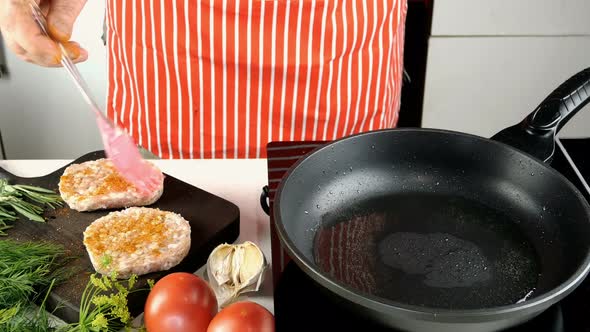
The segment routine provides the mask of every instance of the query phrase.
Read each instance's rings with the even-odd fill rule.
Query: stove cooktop
[[[307,276],[280,248],[275,234],[273,234],[273,269],[275,284],[275,311],[276,327],[278,331],[324,330],[371,331],[396,331],[368,321],[334,302],[334,297],[329,296],[324,289]],[[590,332],[590,320],[586,318],[590,313],[590,276],[569,296],[534,319],[522,325],[506,330],[510,332],[531,331],[544,332]],[[590,159],[585,151],[590,151],[590,137],[582,139],[561,139],[557,141],[556,153],[552,166],[563,174],[583,192],[590,202]],[[268,145],[270,202],[272,207],[275,189],[286,170],[301,157],[324,142],[275,142]]]

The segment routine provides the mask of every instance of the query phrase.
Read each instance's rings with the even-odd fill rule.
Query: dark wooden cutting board
[[[219,244],[225,242],[230,243],[235,241],[239,234],[239,210],[236,205],[226,200],[165,174],[164,189],[162,197],[150,207],[173,212],[180,214],[191,224],[191,247],[188,255],[180,264],[166,271],[149,274],[139,277],[137,288],[147,287],[147,279],[157,280],[173,271],[194,272],[204,265],[211,251]],[[51,311],[57,308],[53,314],[67,322],[76,322],[78,318],[81,295],[91,275],[94,271],[83,244],[83,232],[90,223],[112,211],[78,212],[69,208],[64,203],[64,207],[54,210],[48,209],[45,214],[47,223],[34,222],[23,218],[13,223],[13,227],[7,231],[9,238],[19,241],[49,241],[63,245],[74,259],[68,265],[80,270],[71,278],[53,290],[48,301],[48,310]],[[58,191],[59,178],[69,164],[45,176],[34,178],[26,178],[18,177],[0,168],[0,178],[7,178],[10,184],[24,184],[38,186]],[[129,296],[129,309],[134,317],[143,311],[147,292],[137,292]],[[84,155],[71,163],[78,163],[105,157],[103,150]]]

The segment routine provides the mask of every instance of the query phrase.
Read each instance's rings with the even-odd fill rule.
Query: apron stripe
[[[284,140],[285,114],[285,99],[287,80],[287,76],[289,67],[287,61],[289,58],[289,21],[291,17],[291,5],[292,1],[287,1],[285,2],[281,2],[276,4],[276,6],[286,6],[285,14],[284,19],[285,24],[283,26],[283,38],[282,42],[283,46],[283,52],[278,59],[277,63],[281,63],[281,59],[283,64],[283,69],[281,85],[281,101],[280,105],[278,109],[281,114],[281,119],[279,123],[279,135],[276,140],[280,141]]]
[[[172,88],[172,96],[176,95],[171,104],[170,115],[170,123],[171,131],[168,136],[171,137],[171,144],[178,147],[178,149],[173,149],[173,157],[182,159],[182,128],[181,124],[182,118],[182,112],[178,111],[182,109],[182,96],[184,92],[181,86],[181,79],[179,71],[179,52],[178,48],[180,37],[179,39],[178,5],[177,0],[172,0],[172,16],[173,18],[171,28],[172,26],[172,45],[173,53],[171,57],[173,61],[174,80],[176,84],[176,89]],[[174,152],[174,151],[178,151],[178,155]]]
[[[365,64],[366,56],[361,50],[363,50],[367,41],[368,31],[367,21],[369,20],[367,16],[367,1],[362,1],[362,34],[361,41],[358,51],[358,57],[354,57],[358,67],[358,76],[356,90],[356,96],[354,120],[349,128],[344,128],[349,130],[347,134],[349,135],[354,133],[359,123],[359,119],[361,108],[361,102],[363,98],[361,91],[365,91],[365,93],[370,93],[362,88],[366,86],[367,74],[371,72],[372,69],[370,65]],[[369,58],[372,55],[368,54]]]
[[[238,132],[236,133],[238,141],[236,146],[239,152],[238,158],[246,158],[247,150],[238,148],[245,146],[245,137],[247,133],[247,129],[249,124],[247,118],[247,114],[249,107],[247,97],[248,99],[250,84],[250,66],[248,66],[250,49],[248,44],[249,42],[249,38],[248,23],[250,15],[249,5],[252,1],[246,0],[241,2],[237,12],[242,13],[238,17],[238,21],[237,21],[239,33],[239,47],[238,72],[239,97],[237,106],[238,108],[237,114]]]
[[[323,80],[324,66],[319,66],[318,70],[316,70],[320,72],[317,75],[317,80],[315,80],[315,75],[313,81],[311,82],[316,84],[316,89],[314,93],[315,98],[311,97],[314,102],[312,109],[314,113],[313,120],[312,136],[312,140],[317,140],[318,131],[318,127],[320,123],[319,113],[320,107],[319,103],[322,90],[320,90],[322,85]],[[324,57],[326,38],[326,30],[328,9],[329,7],[328,3],[323,3],[322,17],[321,24],[319,33],[320,35],[319,44],[319,48],[318,61],[313,63],[324,64]],[[304,136],[300,139],[304,140]]]
[[[120,89],[120,93],[115,96],[114,115],[113,121],[117,125],[121,125],[121,121],[123,109],[122,105],[124,100],[123,95],[125,94],[126,88],[124,85],[124,64],[121,58],[121,42],[120,25],[119,18],[121,15],[121,10],[116,7],[118,3],[113,3],[113,14],[114,12],[113,23],[114,29],[116,29],[117,33],[115,41],[117,41],[113,44],[115,60],[114,58],[115,65],[117,69],[118,75],[114,78],[117,83],[118,81],[118,88]]]
[[[252,76],[252,66],[248,65],[252,63],[252,47],[253,49],[252,40],[252,1],[247,1],[247,12],[246,35],[246,61],[244,64],[246,70],[245,89],[245,103],[244,108],[245,114],[243,115],[245,122],[240,122],[245,124],[245,128],[251,128],[250,116],[251,110],[251,96],[253,83]],[[242,134],[244,145],[244,151],[245,153],[244,158],[249,158],[249,144],[250,142],[249,131],[244,130]]]
[[[188,115],[188,120],[181,124],[186,132],[187,130],[189,134],[185,139],[185,142],[188,141],[188,158],[193,159],[194,157],[194,116],[195,106],[193,98],[193,87],[192,64],[194,58],[191,55],[191,42],[192,40],[191,31],[194,31],[193,27],[190,23],[190,18],[189,13],[190,9],[189,4],[189,0],[184,0],[184,13],[185,43],[186,47],[185,52],[185,60],[187,80],[187,87],[188,103],[186,107]]]
[[[301,45],[302,33],[302,28],[303,8],[304,1],[298,1],[297,19],[295,36],[296,42],[294,50],[295,63],[294,64],[294,79],[290,80],[293,84],[293,94],[291,98],[292,102],[287,104],[287,105],[291,104],[290,113],[290,117],[291,119],[289,127],[289,135],[287,139],[292,141],[295,140],[295,131],[298,124],[296,116],[297,114],[297,103],[301,98],[299,89],[301,77],[301,73],[304,67],[300,66],[302,49]],[[305,13],[309,13],[308,9]]]
[[[214,11],[219,11],[222,5],[222,1],[214,0],[210,3],[212,8],[210,12],[212,17],[211,21],[213,28],[211,47],[213,51],[212,63],[213,63],[212,69],[214,74],[215,82],[216,82],[213,86],[213,93],[215,105],[213,132],[212,135],[212,142],[214,145],[211,150],[215,151],[214,158],[224,158],[223,153],[224,148],[223,143],[223,86],[225,83],[223,76],[224,70],[222,66],[224,57],[223,52],[222,26],[223,24],[222,18],[218,15],[213,15]]]
[[[126,39],[126,31],[124,28],[125,24],[125,10],[123,6],[125,5],[124,0],[120,4],[122,8],[117,8],[118,16],[115,23],[118,29],[121,33],[121,37],[117,40],[118,54],[117,54],[120,66],[121,94],[121,101],[117,104],[119,109],[119,118],[116,120],[123,124],[128,122],[124,120],[125,114],[128,109],[126,106],[127,98],[128,88],[126,84],[126,77],[128,76],[126,72],[126,62],[123,57],[123,52],[124,50],[122,44],[124,44]]]
[[[170,5],[162,0],[108,0],[107,11],[108,45],[108,76],[111,83],[108,88],[107,115],[131,134],[138,143],[163,158],[260,158],[266,156],[266,144],[271,141],[298,140],[329,140],[363,131],[394,127],[398,122],[403,68],[403,47],[407,0],[363,1],[326,0],[261,1],[197,0],[171,0]]]
[[[116,102],[118,91],[118,78],[117,71],[118,65],[116,64],[115,43],[115,27],[113,17],[115,11],[110,7],[114,5],[113,1],[112,2],[107,3],[107,23],[108,37],[109,37],[107,45],[108,49],[107,54],[107,64],[109,72],[108,75],[108,82],[112,82],[107,89],[107,99],[106,104],[111,106],[106,108],[106,115],[112,119],[117,119],[117,111]]]
[[[239,102],[238,104],[239,96],[239,75],[240,71],[239,64],[240,49],[239,26],[239,22],[240,0],[236,0],[234,10],[234,18],[233,22],[234,26],[234,45],[235,47],[234,52],[235,56],[234,65],[235,70],[234,73],[234,113],[233,118],[234,130],[231,134],[234,138],[234,147],[233,145],[234,153],[234,158],[238,158],[238,148],[239,130],[238,126],[239,120],[238,116],[239,108]]]
[[[129,40],[133,38],[135,28],[132,22],[127,21],[132,17],[129,15],[129,1],[133,0],[123,0],[122,25],[122,30],[123,40],[122,47],[125,71],[125,90],[124,94],[125,100],[124,105],[129,107],[124,107],[122,111],[122,116],[127,124],[128,122],[128,130],[131,135],[134,135],[134,122],[130,120],[134,117],[135,97],[134,88],[130,69],[131,63],[128,56]]]
[[[258,69],[258,74],[257,97],[255,109],[256,111],[256,130],[253,134],[256,138],[256,143],[254,147],[255,151],[254,158],[260,158],[261,149],[260,149],[262,126],[262,114],[261,110],[262,104],[262,91],[264,79],[264,65],[260,65]],[[260,24],[258,28],[258,63],[263,64],[265,63],[265,47],[269,46],[265,42],[264,34],[265,30],[265,22],[267,17],[265,14],[265,3],[263,0],[260,4]]]
[[[276,72],[277,46],[276,40],[277,36],[277,23],[278,11],[279,5],[273,6],[271,29],[271,40],[266,44],[271,45],[268,49],[270,49],[270,68],[273,68],[270,72],[270,80],[268,93],[269,93],[268,111],[266,112],[268,115],[268,120],[266,124],[267,128],[267,139],[263,140],[266,142],[275,139],[273,128],[276,120],[272,117],[275,111],[274,105],[275,101],[275,82]]]
[[[170,51],[171,48],[170,41],[173,37],[172,19],[167,11],[165,11],[166,1],[160,1],[161,18],[160,22],[161,24],[160,28],[161,36],[162,48],[164,55],[164,71],[166,81],[165,86],[165,90],[166,102],[165,106],[166,114],[166,130],[165,139],[168,150],[168,155],[172,158],[174,158],[172,144],[173,146],[172,137],[172,105],[174,98],[173,93],[172,82],[173,58]]]
[[[363,99],[364,99],[363,107],[362,118],[358,126],[353,126],[352,130],[353,132],[364,131],[365,125],[367,118],[369,110],[369,103],[372,89],[372,83],[373,73],[375,70],[373,66],[374,61],[374,57],[373,50],[375,46],[374,39],[375,41],[375,35],[378,29],[378,18],[377,7],[378,3],[377,0],[374,0],[371,5],[372,12],[370,18],[367,18],[368,22],[372,22],[371,31],[368,44],[368,70],[366,82],[363,88],[365,92]],[[366,5],[364,11],[367,12]]]
[[[157,148],[156,153],[161,156],[165,154],[162,147],[161,131],[160,110],[161,109],[160,104],[160,74],[159,70],[160,66],[160,60],[157,53],[158,47],[156,36],[156,32],[158,28],[158,24],[155,18],[155,12],[156,10],[154,2],[159,0],[150,0],[150,15],[151,37],[152,42],[151,46],[153,50],[152,54],[153,58],[153,67],[154,72],[152,77],[153,87],[154,101],[152,104],[155,107],[152,113],[156,129],[156,132],[151,134],[156,136]]]
[[[203,119],[204,143],[208,148],[205,152],[205,158],[212,158],[215,150],[215,141],[213,138],[213,128],[210,126],[214,123],[215,119],[212,112],[204,112],[208,108],[215,109],[213,92],[214,86],[215,74],[213,71],[213,52],[212,48],[213,40],[212,32],[213,28],[210,19],[210,14],[208,10],[211,6],[203,1],[198,1],[201,8],[201,32],[200,36],[203,41],[202,45],[203,49],[201,60],[203,64],[203,84],[201,88],[203,89],[203,102],[206,106],[202,109]],[[204,57],[208,58],[210,60],[205,62]]]
[[[333,6],[333,10],[331,18],[331,28],[330,33],[332,42],[331,43],[331,51],[330,56],[328,77],[327,84],[326,88],[321,91],[325,92],[326,103],[323,105],[326,112],[324,123],[323,133],[321,137],[323,141],[327,141],[328,126],[331,122],[331,115],[333,107],[332,95],[331,90],[334,71],[334,61],[336,57],[336,47],[337,43],[336,32],[336,10],[338,6],[334,2]]]
[[[204,154],[205,150],[204,145],[205,145],[204,124],[204,101],[205,91],[203,69],[203,60],[201,56],[198,56],[198,70],[199,83],[197,88],[199,93],[199,107],[198,111],[199,115],[198,119],[199,137],[199,158],[204,158]],[[199,2],[196,7],[197,24],[196,27],[196,37],[198,46],[197,51],[198,55],[203,55],[203,41],[202,16],[202,7]]]
[[[222,104],[222,141],[222,147],[223,159],[227,158],[227,147],[228,149],[227,140],[227,113],[228,111],[227,98],[228,90],[227,92],[228,83],[227,48],[228,44],[227,29],[227,15],[223,15],[222,20],[221,26],[222,34],[221,38],[222,44],[222,63],[223,67],[222,72],[223,77],[222,78],[223,83],[221,100]],[[228,13],[228,0],[223,0],[222,10],[224,13]]]
[[[149,110],[150,102],[148,102],[148,91],[147,84],[149,77],[147,70],[147,63],[148,49],[150,49],[145,46],[148,45],[147,34],[147,13],[145,1],[141,1],[141,9],[140,13],[141,27],[141,35],[140,39],[143,46],[141,50],[142,55],[141,59],[142,77],[137,77],[143,83],[140,85],[143,89],[143,111],[145,120],[145,129],[142,134],[147,144],[147,149],[151,151],[153,149],[152,147],[150,119],[150,114]]]
[[[374,122],[378,115],[378,104],[382,87],[382,75],[384,51],[383,44],[384,46],[384,36],[387,20],[390,14],[386,14],[388,15],[384,15],[383,20],[380,24],[379,30],[378,47],[378,64],[376,68],[377,73],[377,77],[375,81],[375,94],[371,102],[373,113],[370,118],[368,130],[373,130],[375,127],[375,122]],[[382,14],[386,13],[387,3],[386,1],[382,1]],[[381,124],[378,125],[381,127]]]
[[[215,23],[215,16],[213,15],[213,11],[216,7],[215,0],[211,0],[209,7],[209,12],[207,16],[207,20],[209,23],[209,51],[210,53],[209,66],[211,73],[211,100],[209,104],[212,109],[217,111],[210,114],[211,126],[209,130],[211,134],[211,158],[218,158],[222,157],[218,154],[220,145],[217,139],[216,131],[218,122],[217,118],[220,114],[218,105],[222,105],[218,101],[222,98],[217,96],[217,82],[221,82],[220,75],[217,75],[217,66],[219,61],[216,57],[216,48],[219,44],[214,41],[219,40],[218,34],[221,35],[221,31]]]
[[[384,110],[389,103],[389,89],[391,85],[389,81],[390,77],[390,73],[391,65],[390,67],[391,60],[391,56],[393,52],[393,48],[390,47],[387,52],[387,58],[385,67],[383,69],[383,74],[385,78],[382,83],[382,89],[383,93],[378,100],[382,100],[382,104],[381,109]],[[392,39],[393,13],[390,13],[389,23],[387,29],[387,34],[385,38],[385,43],[390,43]],[[388,117],[386,112],[381,112],[381,118],[380,127],[384,127],[386,123]]]
[[[138,137],[138,145],[145,146],[144,139],[145,135],[144,131],[146,127],[143,118],[143,109],[141,101],[141,96],[139,87],[143,82],[143,75],[138,75],[138,67],[142,68],[143,55],[138,56],[137,44],[143,39],[138,34],[142,31],[136,27],[140,26],[137,21],[138,11],[141,21],[141,4],[134,2],[133,7],[132,20],[134,29],[132,45],[132,69],[133,73],[132,77],[134,82],[134,102],[136,106],[137,118],[137,134],[133,137]],[[144,48],[140,46],[140,54],[144,54]],[[133,117],[131,115],[131,121],[133,121]]]
[[[348,33],[347,32],[348,24],[346,16],[346,12],[347,10],[343,0],[340,10],[342,14],[341,20],[337,22],[336,29],[335,31],[337,35],[337,50],[340,50],[337,63],[337,75],[333,87],[336,86],[336,97],[335,120],[329,123],[329,132],[332,133],[329,138],[333,140],[337,137],[337,132],[341,113],[342,97],[341,93],[345,84],[348,83],[346,79],[342,77],[342,72],[343,60],[346,46],[348,42],[347,37]],[[326,93],[333,94],[332,89]],[[346,101],[344,101],[344,105],[346,105]]]
[[[346,71],[346,98],[343,105],[346,105],[346,111],[342,120],[345,124],[337,129],[340,134],[335,134],[334,139],[339,136],[346,135],[345,129],[348,125],[350,114],[352,104],[353,105],[354,101],[352,97],[352,88],[351,90],[353,72],[353,68],[352,66],[354,62],[350,55],[353,53],[356,44],[358,39],[358,18],[356,14],[356,5],[357,1],[347,1],[347,3],[350,7],[347,8],[347,12],[350,16],[350,20],[352,21],[352,39],[349,46],[351,50],[347,50],[346,55],[347,53],[346,62],[346,66],[344,66]]]
[[[310,15],[307,19],[310,20],[304,24],[304,27],[308,27],[305,53],[302,49],[302,54],[305,54],[306,58],[305,66],[302,66],[301,71],[305,71],[305,75],[304,94],[303,99],[298,99],[303,101],[301,112],[297,112],[301,117],[301,129],[300,133],[297,137],[297,139],[302,140],[306,135],[307,121],[307,117],[309,102],[310,79],[312,66],[312,55],[314,26],[316,22],[314,19],[316,14],[316,0],[311,0],[309,9]],[[303,30],[302,33],[306,33]],[[293,129],[296,129],[295,125]]]

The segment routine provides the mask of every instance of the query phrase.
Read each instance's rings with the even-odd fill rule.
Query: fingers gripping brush
[[[159,183],[161,183],[163,175],[152,167],[142,158],[136,145],[131,137],[105,117],[89,90],[85,81],[76,67],[69,57],[64,46],[60,43],[58,43],[62,53],[61,60],[62,65],[64,66],[93,112],[94,112],[103,143],[106,155],[113,163],[121,175],[135,186],[140,192],[145,193],[151,192],[156,189]],[[46,19],[37,4],[34,0],[28,0],[34,18],[43,33],[49,37]]]

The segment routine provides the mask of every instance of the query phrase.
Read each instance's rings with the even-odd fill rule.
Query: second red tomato
[[[209,326],[207,332],[275,332],[275,325],[274,316],[264,307],[254,302],[248,301],[244,301],[234,303],[223,309],[214,317]]]

